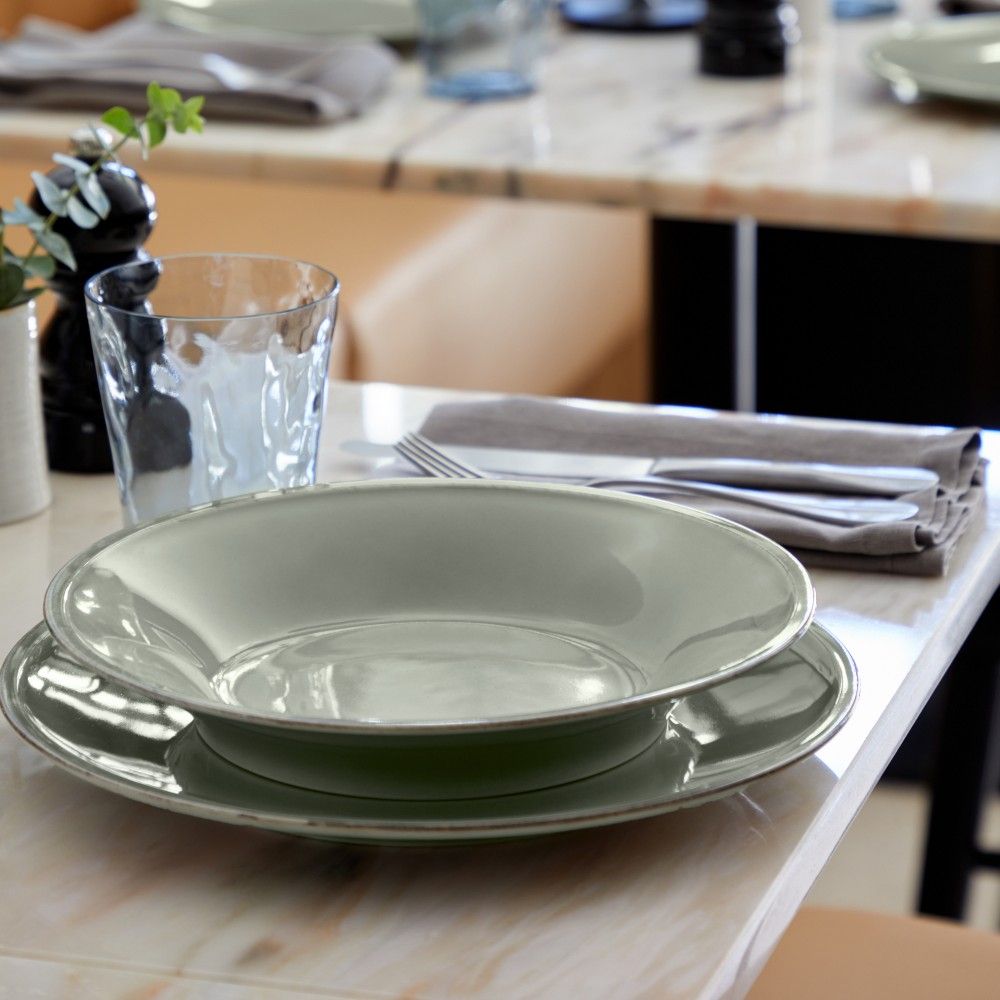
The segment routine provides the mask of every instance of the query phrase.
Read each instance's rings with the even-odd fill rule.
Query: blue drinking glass
[[[898,11],[898,0],[834,0],[833,7],[835,18],[842,20],[850,20],[868,17],[888,15]]]
[[[543,34],[549,0],[417,0],[422,19],[422,48],[428,76],[428,92],[434,96],[463,100],[483,100],[524,95],[533,91],[536,86],[534,70]]]

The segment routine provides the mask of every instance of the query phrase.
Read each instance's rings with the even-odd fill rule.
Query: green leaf
[[[67,202],[67,207],[70,219],[78,226],[83,229],[91,229],[98,225],[99,219],[98,215],[85,206],[77,197],[70,197]]]
[[[68,199],[68,192],[59,186],[50,178],[38,171],[32,171],[31,177],[42,201],[49,211],[60,217],[65,217],[68,213],[67,203]]]
[[[202,95],[187,99],[182,106],[182,109],[178,109],[184,120],[184,128],[178,128],[179,132],[189,129],[198,133],[203,132],[205,123],[204,119],[199,112],[204,105],[205,99]],[[175,113],[175,125],[177,116]]]
[[[63,236],[45,228],[37,233],[38,241],[47,252],[71,270],[76,270],[76,262],[70,246]]]
[[[193,131],[199,132],[203,131],[204,121],[200,115],[195,112],[190,111],[186,106],[182,105],[173,114],[172,119],[174,127],[179,133],[183,133],[190,129]]]
[[[21,260],[21,265],[26,274],[32,277],[44,279],[51,278],[55,272],[55,262],[52,257],[41,255],[35,255]]]
[[[24,271],[15,264],[7,263],[0,266],[0,309],[6,308],[14,304],[14,301],[22,291],[25,277]]]
[[[162,119],[158,117],[148,117],[145,122],[147,133],[147,139],[149,147],[152,148],[160,144],[165,139],[167,131],[166,125]]]
[[[44,220],[42,216],[29,207],[21,198],[14,198],[14,211],[5,211],[1,214],[5,225],[22,225],[43,224]]]
[[[61,165],[69,167],[78,175],[82,173],[87,173],[91,168],[90,164],[77,158],[60,153],[54,153],[52,156],[53,161]]]
[[[165,118],[169,117],[177,107],[183,103],[180,93],[172,88],[162,88],[157,82],[151,81],[147,88],[147,101],[151,112]]]
[[[12,308],[23,304],[32,300],[42,294],[46,290],[44,286],[36,287],[24,287],[15,297],[11,303],[9,303],[8,308]]]
[[[161,95],[164,107],[164,111],[168,114],[173,113],[177,108],[182,106],[183,102],[181,95],[176,89],[170,88],[162,88]]]
[[[123,135],[133,138],[139,138],[139,131],[135,119],[128,110],[120,106],[115,106],[105,112],[101,117],[101,121],[110,126]]]
[[[77,177],[81,195],[94,211],[102,218],[107,218],[110,212],[111,205],[97,178],[93,173]]]
[[[162,90],[157,81],[151,81],[147,86],[146,97],[147,95],[147,103],[151,111],[159,113],[164,113]]]

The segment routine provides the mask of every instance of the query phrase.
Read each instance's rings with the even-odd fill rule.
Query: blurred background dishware
[[[467,100],[476,100],[524,95],[536,88],[535,65],[541,42],[548,0],[417,0],[422,20],[422,46],[428,79],[428,92],[434,96]]]
[[[870,17],[883,16],[896,13],[899,7],[897,0],[833,0],[833,12],[838,19],[849,20]]]
[[[704,17],[705,0],[563,0],[560,9],[563,19],[576,26],[604,30],[643,31],[674,30],[692,27]]]
[[[271,0],[140,0],[139,6],[146,14],[182,27],[223,34],[258,32],[268,35],[297,34],[308,36],[345,36],[366,34],[394,41],[414,39],[419,31],[414,0],[283,0],[279,5]]]
[[[1000,77],[997,73],[998,51],[1000,47],[1000,14],[983,14],[949,18],[938,18],[919,24],[899,23],[890,35],[874,43],[867,52],[868,65],[889,83],[897,97],[910,102],[923,94],[991,104],[1000,102]]]
[[[95,355],[125,521],[130,524],[201,503],[249,492],[313,484],[330,349],[339,293],[337,277],[319,266],[283,258],[218,254],[158,258],[109,269],[85,286]]]

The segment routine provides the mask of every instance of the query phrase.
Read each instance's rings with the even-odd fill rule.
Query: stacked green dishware
[[[814,596],[807,573],[789,553],[760,535],[723,519],[656,500],[576,487],[496,481],[408,480],[360,482],[262,494],[214,503],[117,533],[78,556],[56,575],[45,598],[45,623],[28,634],[6,659],[0,698],[9,720],[27,740],[80,777],[131,797],[209,818],[337,840],[418,843],[525,836],[634,819],[715,798],[811,753],[840,729],[853,703],[857,681],[850,657],[835,639],[813,622]]]

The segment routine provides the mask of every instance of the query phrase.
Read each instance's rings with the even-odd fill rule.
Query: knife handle
[[[913,467],[856,466],[801,462],[774,462],[765,460],[738,458],[721,458],[695,459],[669,458],[656,460],[650,470],[653,475],[704,481],[735,486],[747,486],[789,490],[881,496],[896,496],[936,487],[939,481],[938,476],[930,470]]]

